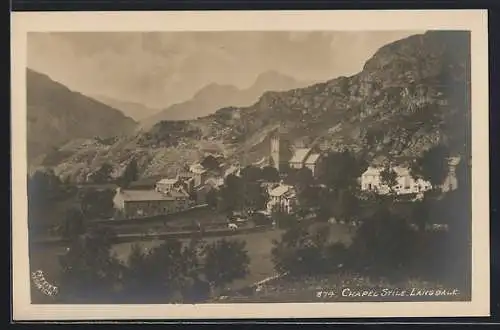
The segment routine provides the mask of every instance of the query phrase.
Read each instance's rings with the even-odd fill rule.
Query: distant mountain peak
[[[214,93],[218,94],[219,93],[227,93],[238,92],[238,88],[232,85],[226,84],[221,84],[213,82],[207,85],[199,90],[194,94],[193,99],[201,98],[205,98],[209,97]]]
[[[283,91],[306,86],[308,83],[298,81],[291,77],[274,70],[270,70],[262,73],[258,76],[252,86],[246,89],[239,89],[232,85],[227,84],[211,83],[200,89],[190,100],[172,105],[166,109],[140,122],[143,128],[149,128],[159,121],[168,120],[186,120],[211,115],[221,108],[244,106],[249,106],[258,101],[261,95],[268,91]]]
[[[270,70],[262,73],[258,75],[253,85],[257,84],[268,83],[272,83],[276,81],[281,81],[285,80],[290,81],[297,81],[293,77],[286,75],[275,70]]]

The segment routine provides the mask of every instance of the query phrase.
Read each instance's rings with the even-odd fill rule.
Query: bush
[[[271,253],[273,262],[277,271],[281,273],[288,272],[291,276],[306,275],[314,275],[326,273],[335,269],[341,264],[345,263],[346,257],[346,248],[341,244],[328,244],[328,231],[321,228],[312,234],[305,226],[297,226],[289,229],[284,233],[280,241],[275,241]]]
[[[243,278],[248,274],[250,259],[246,250],[245,249],[246,241],[221,239],[206,246],[204,253],[205,255],[203,273],[206,279],[216,288],[220,289],[237,279]]]

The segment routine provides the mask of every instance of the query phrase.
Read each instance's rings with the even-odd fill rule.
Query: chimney
[[[121,194],[122,191],[121,187],[117,187],[116,189],[116,193],[118,194]]]

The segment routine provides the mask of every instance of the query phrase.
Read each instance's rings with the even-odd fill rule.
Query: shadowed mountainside
[[[47,76],[27,68],[27,125],[28,159],[33,160],[37,157],[56,148],[60,145],[76,138],[91,138],[96,137],[106,139],[127,134],[133,130],[137,123],[117,110],[79,93],[70,90],[63,85],[52,80]]]

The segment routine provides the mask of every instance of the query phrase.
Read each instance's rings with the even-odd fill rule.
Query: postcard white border
[[[443,10],[437,11],[419,10],[405,11],[243,11],[193,12],[13,12],[11,17],[12,91],[12,193],[13,281],[13,318],[18,321],[25,320],[187,319],[233,319],[367,317],[414,317],[489,316],[489,181],[488,106],[488,55],[487,10]],[[26,156],[26,32],[59,31],[178,31],[192,30],[205,31],[243,31],[336,30],[341,31],[384,30],[438,30],[471,30],[472,139],[473,223],[473,281],[471,302],[407,302],[323,303],[223,304],[192,305],[30,305],[30,285],[28,257],[26,182],[27,165]]]

